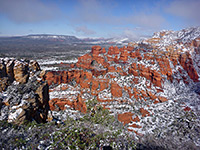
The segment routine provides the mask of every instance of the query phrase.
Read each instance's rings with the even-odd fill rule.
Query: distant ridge
[[[21,43],[24,40],[30,42],[32,42],[40,40],[40,41],[44,41],[49,42],[47,41],[54,42],[69,43],[71,44],[76,43],[93,44],[104,44],[117,45],[115,44],[121,45],[125,45],[132,41],[131,40],[127,38],[79,38],[75,36],[69,35],[65,35],[47,34],[29,34],[31,35],[20,36],[4,37],[0,37],[0,42],[2,41],[6,41],[19,42],[19,39]]]

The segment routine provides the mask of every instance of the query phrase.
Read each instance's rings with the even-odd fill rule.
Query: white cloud
[[[174,0],[176,1],[172,1],[169,5],[169,6],[165,8],[165,10],[166,12],[176,16],[181,17],[186,21],[191,24],[195,24],[199,25],[200,23],[200,11],[199,13],[200,5],[200,0]]]
[[[123,38],[127,38],[133,41],[137,41],[145,38],[150,37],[150,36],[152,33],[154,31],[146,28],[140,27],[136,27],[134,28],[116,28],[117,30],[121,30],[121,33],[109,33],[109,37],[113,38],[111,37],[120,38],[118,39]]]
[[[150,10],[141,10],[140,12],[136,12],[133,10],[129,10],[133,12],[132,13],[120,15],[121,16],[117,16],[113,13],[117,11],[115,6],[117,2],[113,1],[109,1],[89,0],[79,0],[79,2],[72,13],[74,15],[69,16],[70,20],[74,23],[86,23],[102,25],[123,25],[132,24],[133,26],[137,26],[137,25],[150,28],[158,28],[164,24],[165,23],[165,19],[160,15],[153,11],[151,14],[150,14],[146,12]]]
[[[134,15],[131,17],[127,18],[127,22],[131,22],[130,23],[145,27],[154,28],[159,28],[163,25],[161,24],[164,24],[165,20],[162,16],[155,14],[146,14],[142,13],[140,14]]]
[[[35,0],[0,0],[0,13],[2,13],[11,19],[19,23],[24,23],[22,22],[28,23],[26,22],[31,23],[36,22],[49,20],[53,18],[55,18],[59,15],[60,11],[57,7],[56,5],[48,3],[48,4],[41,2],[43,1]]]
[[[96,33],[96,32],[90,29],[89,29],[85,26],[78,26],[80,27],[76,27],[75,30],[76,32],[81,33],[84,35],[91,35]]]

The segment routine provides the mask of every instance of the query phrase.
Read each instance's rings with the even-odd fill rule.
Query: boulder
[[[117,83],[113,82],[112,84],[111,82],[111,93],[113,97],[122,97],[122,89]]]
[[[20,61],[16,60],[15,63],[13,70],[14,68],[14,77],[17,82],[22,83],[26,83],[28,80],[29,76],[28,67],[28,63],[24,61]]]
[[[126,50],[122,52],[120,56],[120,59],[118,60],[121,60],[125,62],[128,60],[128,56],[130,56],[130,55],[127,50]]]
[[[92,49],[91,53],[94,55],[97,55],[102,53],[102,50],[100,46],[93,46]]]
[[[124,124],[124,125],[129,123],[134,120],[132,119],[133,113],[129,112],[126,112],[122,114],[118,114],[118,120]]]
[[[106,49],[104,47],[102,50],[102,53],[106,53]]]
[[[49,100],[49,96],[48,85],[44,80],[45,71],[40,71],[40,67],[39,67],[38,63],[34,62],[31,64],[29,64],[29,61],[21,60],[7,59],[5,65],[6,69],[6,77],[1,78],[0,83],[0,92],[4,91],[5,95],[0,97],[1,101],[0,106],[1,104],[0,111],[0,120],[6,120],[13,123],[17,124],[21,124],[28,120],[29,121],[34,120],[39,123],[46,122],[48,114],[49,106],[48,102]],[[28,79],[30,72],[32,72],[32,77]],[[13,80],[16,82],[12,85]]]
[[[86,69],[90,69],[92,61],[92,56],[90,54],[86,54],[78,58],[78,62],[76,64],[77,67],[80,68]]]
[[[108,86],[109,80],[107,79],[103,79],[99,80],[100,87],[99,91],[103,91],[103,90],[108,88]]]
[[[25,122],[26,121],[30,121],[34,120],[39,123],[45,123],[47,118],[49,107],[48,103],[49,99],[48,92],[45,87],[45,84],[40,84],[41,83],[36,84],[33,82],[37,82],[37,80],[32,80],[34,81],[28,81],[28,83],[19,85],[10,85],[6,91],[7,92],[9,93],[8,97],[5,97],[3,101],[3,105],[0,111],[5,113],[1,113],[0,120],[6,120],[13,123],[17,124],[21,124]],[[38,89],[35,91],[36,87]]]
[[[94,63],[95,62],[99,63],[97,65],[99,64],[104,65],[105,61],[104,57],[103,56],[93,55],[93,59],[91,63],[92,66],[95,66]]]
[[[117,46],[113,47],[112,45],[111,47],[109,47],[108,51],[108,55],[116,55],[120,53],[120,52]]]
[[[37,61],[31,60],[29,64],[29,68],[31,70],[29,71],[36,72],[41,70],[39,65]]]
[[[142,57],[140,53],[140,50],[139,49],[135,51],[133,51],[130,53],[130,57],[135,58],[137,58],[139,61],[142,60]]]

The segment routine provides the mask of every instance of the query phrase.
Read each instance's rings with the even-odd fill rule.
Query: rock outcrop
[[[33,76],[35,72],[40,71],[41,71],[39,64],[35,61],[18,60],[10,58],[5,58],[7,59],[1,59],[0,62],[0,80],[2,81],[6,79],[11,83],[15,80],[15,81],[20,83],[21,84],[27,83],[29,77]],[[6,87],[9,85],[8,82],[7,83],[8,85],[6,86],[2,84],[2,86]],[[5,89],[4,90],[0,90],[0,92],[4,91]]]
[[[93,46],[90,52],[78,58],[78,62],[73,64],[67,64],[68,69],[59,71],[41,71],[38,63],[34,61],[19,60],[11,59],[0,59],[0,120],[5,120],[19,124],[23,123],[26,120],[41,122],[52,121],[53,119],[61,121],[67,120],[68,116],[75,119],[80,118],[86,119],[82,116],[94,117],[98,110],[106,109],[120,122],[136,137],[144,137],[150,135],[164,139],[171,135],[169,139],[173,136],[176,142],[178,137],[180,141],[191,141],[200,146],[198,128],[200,112],[200,62],[200,29],[182,30],[178,32],[168,31],[164,31],[157,33],[151,38],[122,47],[112,46],[107,49],[97,46]]]
[[[197,41],[193,41],[188,47],[188,43],[180,43],[177,39],[170,43],[164,44],[165,40],[162,40],[171,33],[162,33],[159,37],[155,37],[138,43],[133,43],[120,48],[111,46],[107,51],[99,46],[93,46],[91,52],[84,55],[78,58],[78,62],[69,70],[61,71],[49,71],[46,75],[47,82],[51,86],[50,93],[50,99],[49,104],[51,110],[59,112],[60,110],[68,112],[74,109],[83,113],[87,112],[86,102],[90,99],[97,99],[99,104],[110,111],[113,114],[118,116],[118,120],[124,124],[128,124],[128,130],[133,131],[136,135],[144,133],[143,129],[145,125],[146,118],[152,118],[154,114],[162,116],[156,109],[163,105],[169,105],[171,110],[171,106],[169,103],[176,105],[184,103],[180,109],[181,110],[189,110],[189,103],[185,104],[181,99],[190,99],[193,97],[191,101],[196,102],[200,99],[197,92],[196,94],[190,90],[191,86],[195,86],[199,81],[200,67],[196,57],[194,57],[198,50],[192,45],[199,46]],[[168,116],[168,121],[172,116]],[[182,93],[186,91],[187,95]],[[193,110],[199,108],[195,107]]]
[[[0,64],[1,67],[0,90],[1,91],[0,96],[1,105],[0,110],[0,120],[7,120],[8,122],[12,122],[17,124],[21,124],[27,120],[31,121],[34,120],[38,122],[38,123],[42,122],[46,122],[48,116],[49,104],[49,91],[48,84],[44,80],[45,76],[45,72],[41,70],[39,65],[36,61],[32,61],[20,60],[5,58],[7,59],[1,59]]]

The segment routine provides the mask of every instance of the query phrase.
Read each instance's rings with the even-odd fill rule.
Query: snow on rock
[[[186,112],[193,112],[196,116],[200,116],[200,101],[199,82],[200,75],[199,51],[198,41],[193,41],[200,37],[200,27],[195,28],[190,28],[179,31],[162,31],[154,34],[152,38],[146,39],[140,42],[130,44],[120,48],[111,46],[107,51],[99,46],[93,46],[91,52],[84,55],[73,61],[62,61],[66,63],[73,63],[71,69],[60,71],[49,71],[45,76],[50,87],[49,92],[50,99],[49,104],[53,116],[62,121],[66,119],[66,115],[70,115],[74,119],[82,116],[82,114],[87,113],[87,104],[88,100],[97,99],[97,105],[102,105],[104,108],[109,110],[111,114],[115,114],[122,123],[127,126],[127,129],[137,136],[144,135],[148,133],[158,135],[168,130],[165,129],[181,117],[186,116]],[[61,61],[49,60],[51,61],[41,61],[41,64],[52,64],[61,63]],[[16,107],[17,113],[13,112],[13,116],[19,115],[19,107]],[[2,72],[4,68],[4,61],[1,61],[1,68]],[[23,63],[18,61],[18,64]]]
[[[23,111],[23,110],[24,109],[20,108],[18,109],[14,112],[11,112],[8,117],[8,122],[14,122],[20,115]]]
[[[18,60],[11,58],[3,58],[0,65],[1,67],[0,72],[0,120],[7,120],[8,122],[12,122],[18,124],[22,124],[26,120],[35,120],[38,122],[46,122],[49,96],[47,83],[45,81],[45,71],[41,71],[40,67],[36,61],[21,60],[23,59]]]
[[[128,130],[133,132],[136,136],[149,133],[157,133],[157,128],[164,128],[186,112],[185,111],[192,111],[196,114],[200,114],[199,107],[200,101],[200,97],[198,92],[199,72],[200,65],[198,59],[196,47],[192,46],[191,42],[200,36],[200,27],[186,29],[179,31],[162,31],[154,34],[152,38],[146,39],[140,42],[130,44],[121,48],[111,46],[107,51],[99,46],[92,47],[92,51],[80,57],[71,70],[63,72],[57,72],[60,77],[53,73],[49,73],[48,78],[50,85],[55,84],[54,88],[50,88],[50,107],[59,117],[59,109],[62,113],[62,116],[67,113],[74,115],[80,114],[79,111],[84,112],[86,106],[85,102],[92,99],[97,99],[98,103],[110,111],[110,113],[119,116],[128,126]],[[198,45],[194,43],[192,45]]]

